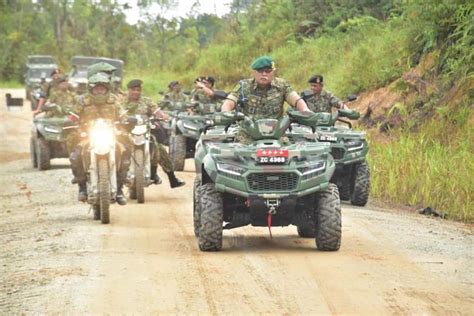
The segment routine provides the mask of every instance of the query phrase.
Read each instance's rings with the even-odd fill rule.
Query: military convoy
[[[268,227],[279,226],[296,225],[298,236],[306,238],[315,238],[316,248],[325,251],[337,251],[341,244],[341,200],[348,200],[355,205],[362,206],[367,203],[370,189],[370,176],[367,162],[368,144],[364,132],[353,130],[351,123],[343,119],[359,119],[359,112],[340,109],[333,113],[302,113],[290,110],[287,115],[279,119],[262,119],[254,121],[239,112],[216,112],[215,105],[196,102],[192,105],[199,108],[198,114],[187,111],[188,105],[173,113],[170,125],[169,152],[176,171],[183,171],[185,159],[194,157],[196,176],[193,189],[193,213],[194,231],[201,251],[218,251],[222,249],[223,230],[236,228],[248,225]],[[64,120],[60,117],[51,118],[37,117],[34,121],[31,139],[31,158],[33,166],[41,170],[50,169],[50,159],[67,157]],[[140,149],[146,136],[143,132],[133,134],[137,139],[136,147],[143,157],[134,156],[136,166],[130,170],[133,180],[130,192],[132,198],[144,203],[144,188],[149,180],[149,150]],[[105,60],[101,58],[76,56],[70,61],[74,65],[70,77],[70,82],[79,92],[86,87],[87,66]],[[94,209],[94,217],[108,223],[108,201],[113,200],[113,187],[108,196],[91,199]],[[248,144],[234,142],[237,133],[242,128],[254,141]],[[123,70],[123,62],[106,59],[119,70],[114,74],[117,82],[121,81]],[[31,74],[37,69],[50,69],[36,64],[28,67]]]

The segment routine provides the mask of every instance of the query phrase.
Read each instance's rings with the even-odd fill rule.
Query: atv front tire
[[[325,251],[335,251],[339,250],[341,243],[341,208],[338,189],[335,184],[330,183],[328,188],[318,193],[318,200],[317,207],[315,211],[316,223],[316,245],[318,250]]]
[[[367,204],[369,195],[370,187],[370,171],[367,162],[357,163],[354,168],[354,175],[353,177],[354,181],[350,199],[352,204],[358,206],[364,206]]]
[[[50,150],[48,142],[44,138],[40,137],[39,136],[36,140],[36,158],[39,171],[40,170],[46,170],[50,169]]]
[[[215,189],[215,185],[213,183],[210,183],[202,185],[200,201],[201,208],[199,234],[198,238],[199,242],[199,247],[201,251],[219,251],[222,247],[223,225],[223,199],[222,194]]]
[[[33,168],[37,168],[38,166],[36,150],[36,146],[35,138],[31,137],[30,140],[30,154],[32,166]]]

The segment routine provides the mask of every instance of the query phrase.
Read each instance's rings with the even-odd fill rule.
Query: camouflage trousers
[[[163,145],[157,141],[155,136],[152,136],[153,140],[152,145],[154,148],[154,153],[151,158],[151,164],[152,166],[156,166],[159,164],[165,172],[172,172],[173,170],[173,166],[170,158],[168,153]]]

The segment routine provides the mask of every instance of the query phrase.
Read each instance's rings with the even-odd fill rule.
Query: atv
[[[298,124],[294,124],[287,136],[293,141],[303,138],[308,140],[312,131],[311,138],[315,141],[329,143],[331,147],[331,152],[336,164],[336,169],[330,182],[337,184],[341,200],[350,200],[351,204],[359,206],[364,206],[367,204],[370,190],[370,173],[366,157],[368,150],[368,145],[365,132],[357,131],[353,130],[351,122],[342,118],[347,118],[351,120],[359,119],[360,115],[357,111],[345,109],[340,109],[331,115],[331,119],[327,122],[323,122],[317,126],[310,132],[306,126],[298,126]]]
[[[195,164],[196,174],[194,186],[194,231],[201,251],[218,251],[222,249],[222,241],[223,229],[232,229],[248,225],[267,227],[278,226],[296,225],[298,234],[302,237],[315,238],[317,249],[324,251],[336,251],[341,247],[341,213],[338,189],[330,180],[335,170],[335,164],[330,152],[330,144],[311,141],[300,141],[296,143],[287,143],[281,141],[292,121],[309,126],[317,126],[321,120],[330,120],[326,113],[303,113],[295,112],[278,120],[272,119],[263,119],[254,121],[240,113],[223,112],[215,115],[213,121],[217,128],[206,126],[196,146]],[[256,141],[247,145],[234,142],[234,136],[241,127]],[[238,120],[242,121],[239,127],[231,124]]]
[[[193,158],[195,153],[195,146],[204,128],[212,120],[212,115],[215,111],[215,104],[202,104],[195,102],[190,105],[200,108],[196,115],[196,112],[186,111],[175,114],[171,123],[171,134],[169,140],[169,153],[175,171],[184,171],[185,158]]]
[[[63,129],[66,121],[64,117],[36,117],[33,121],[32,131],[30,139],[30,150],[32,166],[41,170],[46,170],[50,169],[50,160],[56,158],[68,158],[69,156],[66,145],[65,136],[67,131]]]

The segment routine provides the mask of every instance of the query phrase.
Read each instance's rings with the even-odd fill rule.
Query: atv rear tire
[[[303,238],[315,238],[316,236],[316,229],[315,224],[312,220],[308,220],[310,221],[302,225],[298,225],[297,228],[298,235]]]
[[[202,185],[201,190],[200,204],[201,206],[200,223],[198,241],[199,239],[199,247],[201,251],[219,251],[222,247],[223,223],[223,199],[222,194],[215,189],[215,185],[213,183],[210,183]]]
[[[31,137],[30,140],[30,154],[32,166],[33,168],[37,168],[38,166],[37,158],[36,153],[36,147],[35,138]]]
[[[50,169],[50,150],[48,142],[44,138],[40,137],[39,136],[36,140],[36,153],[38,169],[41,170],[46,170]]]
[[[364,206],[367,204],[369,195],[370,187],[370,171],[367,162],[357,163],[354,168],[354,173],[353,180],[354,178],[353,188],[351,194],[351,200],[350,198],[352,204],[358,206]]]
[[[183,171],[184,169],[186,154],[186,139],[183,135],[179,135],[173,134],[170,138],[170,146],[169,144],[170,157],[173,164],[174,171]]]
[[[338,190],[335,184],[330,183],[328,188],[318,193],[318,200],[317,207],[315,211],[316,221],[316,245],[318,250],[325,251],[336,251],[340,248],[341,242],[341,208]]]
[[[199,191],[201,188],[201,179],[197,176],[194,181],[193,194],[193,213],[194,233],[197,238],[199,236],[200,222],[200,197],[201,193]]]
[[[110,221],[110,217],[109,210],[111,198],[110,191],[110,176],[109,174],[110,172],[107,158],[99,158],[97,162],[98,164],[98,183],[99,193],[98,191],[99,196],[100,214],[101,224],[108,224]]]
[[[349,181],[345,180],[341,180],[341,181],[338,186],[339,194],[341,200],[348,201],[351,199],[351,192],[350,179]]]

